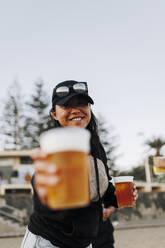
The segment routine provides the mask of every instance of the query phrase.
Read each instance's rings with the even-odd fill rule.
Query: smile
[[[75,121],[80,121],[85,117],[75,117],[68,120],[70,120],[70,121],[74,120]]]

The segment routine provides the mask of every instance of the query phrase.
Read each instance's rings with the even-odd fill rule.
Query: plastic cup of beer
[[[154,173],[158,175],[165,174],[165,157],[158,156],[154,156],[156,157],[153,157],[153,169]]]
[[[47,204],[49,208],[56,209],[61,209],[78,207],[88,205],[90,197],[89,196],[89,156],[88,156],[90,149],[90,132],[85,129],[76,127],[76,128],[68,127],[70,128],[56,128],[48,131],[42,134],[40,138],[40,145],[42,150],[47,154],[46,158],[46,162],[54,165],[55,166],[60,180],[55,187],[52,186],[47,188],[48,195],[47,196]]]
[[[115,184],[116,194],[118,205],[119,208],[124,207],[133,207],[134,205],[133,188],[133,176],[122,176],[118,177],[113,177],[114,182]]]

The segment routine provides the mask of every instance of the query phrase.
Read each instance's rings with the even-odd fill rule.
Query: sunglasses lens
[[[86,85],[83,83],[77,83],[73,85],[74,92],[75,91],[78,93],[83,93],[87,91]]]
[[[56,89],[56,95],[60,97],[67,96],[69,93],[69,88],[65,86],[62,86]]]

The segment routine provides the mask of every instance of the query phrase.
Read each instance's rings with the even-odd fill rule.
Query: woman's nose
[[[73,106],[72,108],[71,106],[70,113],[75,113],[73,114],[77,113],[76,114],[81,112],[78,108]]]

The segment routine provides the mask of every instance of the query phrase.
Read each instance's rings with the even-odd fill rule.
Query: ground
[[[123,229],[115,230],[115,240],[116,240],[115,244],[115,248],[153,248],[157,247],[160,248],[164,248],[165,246],[165,227],[145,227],[147,228],[143,228]],[[22,240],[22,237],[18,237],[16,238],[0,238],[0,247],[5,248],[19,248]]]
[[[157,247],[160,248],[164,248],[165,246],[165,227],[150,227],[148,228],[144,228],[120,230],[116,230],[115,233],[115,240],[116,240],[115,244],[115,248],[153,248]]]

